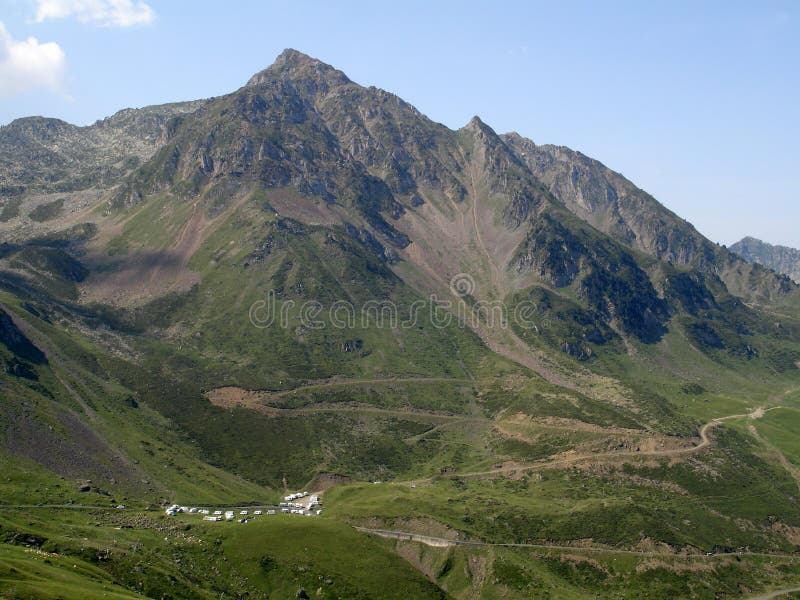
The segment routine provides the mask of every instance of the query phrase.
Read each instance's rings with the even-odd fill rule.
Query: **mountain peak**
[[[296,67],[302,65],[317,64],[332,68],[318,60],[304,53],[292,48],[286,48],[278,56],[272,66],[276,68]]]
[[[765,244],[767,243],[760,239],[750,236],[746,236],[743,238],[737,243],[740,244],[750,244],[767,245]]]
[[[491,128],[482,121],[479,116],[475,115],[471,119],[464,129],[471,131],[484,131]]]
[[[472,117],[468,124],[463,127],[461,131],[465,131],[471,133],[474,139],[479,143],[488,147],[496,148],[504,144],[502,140],[494,130],[476,115]]]
[[[279,55],[271,66],[255,74],[248,82],[247,86],[258,86],[277,79],[308,80],[318,83],[325,83],[327,87],[350,83],[350,81],[345,74],[330,65],[294,49],[287,48]]]

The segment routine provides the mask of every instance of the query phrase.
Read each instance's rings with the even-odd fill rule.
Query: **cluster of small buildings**
[[[168,507],[165,511],[167,516],[174,516],[179,513],[188,512],[189,508],[175,504]]]
[[[285,497],[279,506],[281,512],[287,514],[297,514],[310,516],[322,514],[321,506],[322,502],[318,495],[311,495],[306,503],[296,501],[309,496],[309,492],[305,491],[291,494]],[[173,504],[164,511],[167,516],[175,516],[181,513],[201,515],[204,521],[216,522],[221,521],[232,521],[237,519],[236,511],[211,510],[202,508],[184,506]],[[256,517],[265,513],[261,510],[255,510],[251,513],[247,510],[239,510],[238,515],[238,523],[246,523]],[[276,515],[278,510],[270,509],[266,511],[266,515]]]
[[[306,491],[302,491],[304,492],[297,492],[289,495],[284,498],[285,503],[286,502],[291,502],[295,500],[301,498],[306,497],[310,494]]]
[[[176,505],[172,505],[165,510],[166,516],[175,516],[180,513],[193,514],[197,514],[202,516],[204,521],[232,521],[236,519],[236,512],[232,510],[225,511],[219,510],[212,511],[208,509]],[[251,515],[248,510],[239,510],[239,522],[244,523],[265,513],[261,510],[254,510]],[[267,510],[266,515],[275,515],[277,510]]]
[[[318,495],[311,495],[307,504],[295,501],[298,499],[308,497],[309,493],[306,491],[287,495],[279,505],[281,512],[287,514],[297,514],[309,516],[318,515],[322,514],[322,508],[316,509],[316,507],[321,505],[322,501]]]
[[[212,521],[212,522],[225,520],[226,521],[232,521],[236,519],[236,515],[235,511],[214,511],[214,514],[208,514],[209,511],[202,509],[197,512],[203,515],[203,521]],[[239,513],[238,523],[246,523],[258,516],[264,514],[262,510],[254,510],[251,515],[248,510],[241,510]],[[267,510],[266,515],[275,515],[277,511],[273,510]]]

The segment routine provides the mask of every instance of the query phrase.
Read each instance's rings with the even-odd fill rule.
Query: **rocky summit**
[[[517,598],[736,597],[800,582],[800,449],[794,441],[800,422],[800,298],[796,255],[749,239],[729,249],[712,242],[642,189],[600,162],[563,146],[540,145],[513,132],[499,134],[477,116],[457,131],[433,121],[396,95],[351,81],[343,72],[293,49],[233,92],[214,98],[123,111],[85,128],[35,116],[0,127],[0,562],[0,597],[86,597],[86,590],[113,590],[117,597]]]

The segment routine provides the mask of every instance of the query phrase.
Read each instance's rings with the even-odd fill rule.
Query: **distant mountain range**
[[[795,282],[800,283],[800,250],[786,246],[772,245],[752,237],[746,237],[729,247],[731,251],[741,256],[749,262],[759,264],[791,277]]]

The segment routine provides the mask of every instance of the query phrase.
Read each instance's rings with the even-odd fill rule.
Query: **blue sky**
[[[609,2],[459,2],[407,0],[403,3],[270,1],[217,3],[168,0],[0,0],[0,124],[33,113],[87,125],[122,108],[219,95],[240,87],[255,72],[269,65],[284,47],[293,47],[334,65],[360,84],[378,86],[404,97],[431,118],[456,129],[476,114],[499,132],[515,130],[539,143],[564,144],[599,159],[648,191],[715,241],[730,244],[748,233],[774,243],[800,246],[800,2]]]

